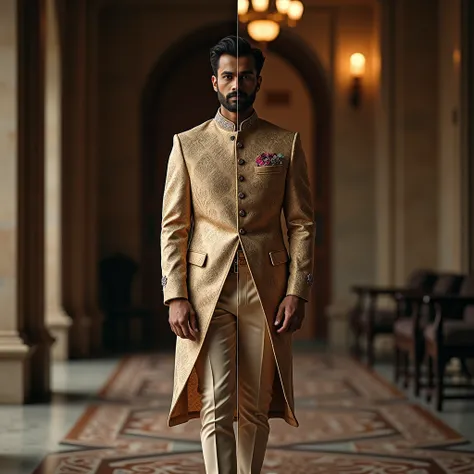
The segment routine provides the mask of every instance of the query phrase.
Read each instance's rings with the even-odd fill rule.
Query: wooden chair
[[[374,341],[376,336],[380,334],[391,334],[393,330],[393,325],[396,318],[396,309],[381,309],[377,307],[378,298],[382,296],[389,296],[393,298],[396,294],[406,291],[416,291],[422,293],[430,293],[437,278],[436,273],[430,270],[419,269],[410,274],[404,287],[391,287],[364,285],[354,285],[351,290],[357,294],[357,302],[350,316],[351,324],[355,339],[355,352],[359,357],[361,353],[360,342],[361,336],[365,338],[367,358],[367,362],[369,366],[373,365],[375,361]],[[411,314],[411,308],[407,306],[404,310],[404,314],[408,315]]]
[[[428,367],[428,381],[427,398],[428,402],[434,389],[436,397],[436,410],[442,411],[444,400],[451,399],[474,399],[474,385],[470,383],[463,384],[459,383],[451,384],[445,383],[445,368],[451,358],[457,358],[463,361],[474,358],[474,274],[465,278],[459,296],[436,296],[432,295],[424,297],[424,302],[433,307],[435,316],[434,321],[428,324],[424,330],[424,335],[426,350],[426,359]],[[462,389],[467,392],[454,395],[445,395],[445,388],[453,388]],[[468,371],[466,365],[461,364],[469,380],[471,376]]]
[[[128,350],[130,346],[131,325],[133,320],[140,319],[142,334],[142,342],[150,331],[151,313],[143,308],[137,306],[132,303],[132,290],[134,278],[139,266],[128,256],[118,253],[101,260],[99,268],[100,296],[100,305],[105,315],[104,326],[104,345],[114,350]]]
[[[416,291],[397,293],[396,298],[398,305],[407,306],[408,302],[411,306],[412,312],[411,316],[397,316],[403,313],[402,309],[398,311],[393,328],[395,349],[394,378],[397,383],[403,370],[404,386],[407,389],[409,380],[412,376],[414,383],[413,387],[415,396],[419,396],[421,385],[421,375],[420,371],[424,355],[424,342],[423,331],[430,319],[430,306],[423,303],[424,294]],[[440,274],[432,290],[432,294],[440,296],[458,294],[465,275],[455,274]]]

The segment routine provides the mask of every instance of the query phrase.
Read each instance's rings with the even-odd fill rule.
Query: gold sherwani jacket
[[[273,324],[278,308],[285,295],[296,295],[308,301],[313,279],[312,275],[314,240],[314,228],[312,199],[305,158],[299,134],[285,130],[258,117],[256,113],[241,123],[239,129],[218,112],[214,118],[192,129],[174,136],[173,145],[168,164],[164,195],[161,240],[162,282],[165,305],[173,298],[188,298],[196,312],[200,331],[198,341],[177,338],[173,397],[168,422],[170,427],[200,416],[201,402],[197,389],[198,381],[194,366],[207,332],[208,327],[239,243],[246,257],[267,320],[277,364],[272,403],[269,416],[282,418],[291,425],[298,426],[294,411],[291,333],[277,334]],[[280,154],[281,164],[257,167],[256,158],[263,153]],[[286,249],[281,220],[282,210],[286,223],[289,245]]]

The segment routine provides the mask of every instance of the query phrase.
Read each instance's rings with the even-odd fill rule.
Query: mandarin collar
[[[258,116],[255,110],[253,111],[252,115],[240,123],[240,127],[238,131],[235,123],[229,120],[221,114],[221,113],[219,108],[214,118],[218,126],[224,130],[232,132],[241,131],[251,128],[258,120]]]

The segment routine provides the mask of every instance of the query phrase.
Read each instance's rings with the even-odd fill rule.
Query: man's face
[[[253,56],[245,56],[237,58],[227,54],[223,54],[220,58],[217,76],[212,76],[212,81],[214,89],[217,93],[219,101],[224,108],[231,112],[244,112],[251,108],[254,102],[261,83],[261,77],[257,77],[255,67]]]

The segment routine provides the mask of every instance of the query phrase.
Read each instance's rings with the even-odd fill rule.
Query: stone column
[[[396,242],[395,275],[397,283],[403,283],[412,270],[419,267],[438,268],[438,209],[439,189],[438,178],[439,174],[438,153],[439,148],[438,111],[439,72],[438,67],[438,0],[397,0],[395,21],[396,32],[395,71],[395,164],[396,190],[395,209],[396,213],[395,228]]]
[[[63,296],[64,308],[73,320],[69,335],[70,353],[71,357],[87,357],[90,353],[90,330],[91,320],[86,308],[86,273],[87,249],[85,245],[85,237],[89,227],[86,221],[87,198],[86,193],[88,188],[86,171],[87,129],[87,84],[86,80],[87,60],[86,50],[87,46],[87,1],[76,2],[60,1],[61,11],[62,76],[63,104],[62,163],[61,181],[62,195],[62,223],[63,239],[62,252]]]
[[[377,146],[376,163],[377,170],[376,209],[377,235],[377,274],[380,283],[403,284],[409,273],[416,268],[423,267],[437,268],[438,262],[438,58],[437,44],[438,38],[438,2],[429,0],[380,0],[381,82],[378,112]]]
[[[461,124],[462,118],[460,102],[461,94],[461,0],[439,0],[439,34],[442,39],[439,43],[439,86],[439,190],[442,197],[439,201],[439,264],[442,269],[448,271],[462,271],[465,260],[462,254],[462,237],[463,233],[462,216],[462,192],[463,186],[462,169]]]
[[[460,74],[460,137],[461,169],[462,177],[460,181],[461,187],[461,206],[462,212],[461,225],[462,231],[461,236],[462,246],[461,255],[463,271],[470,273],[474,272],[474,111],[474,10],[474,4],[469,0],[461,0],[461,11],[455,15],[460,17],[461,30],[459,40],[461,44],[460,51],[460,61],[458,74]]]
[[[0,153],[2,157],[0,161],[0,246],[2,250],[0,257],[0,403],[22,403],[27,393],[28,364],[31,353],[31,348],[20,335],[20,318],[17,299],[18,275],[19,271],[17,263],[19,228],[18,227],[18,141],[18,117],[19,113],[17,100],[18,90],[17,63],[18,47],[16,9],[16,0],[7,0],[0,4],[0,62],[0,101]]]
[[[101,354],[103,350],[103,315],[99,307],[99,301],[98,290],[99,286],[98,277],[98,234],[99,230],[98,219],[98,167],[100,158],[98,151],[99,140],[98,135],[98,119],[99,113],[98,106],[99,102],[98,89],[99,84],[98,75],[98,48],[99,44],[98,35],[99,18],[101,5],[94,1],[87,10],[87,73],[86,77],[87,85],[87,125],[86,178],[87,186],[85,190],[86,216],[85,238],[86,258],[86,271],[85,292],[86,309],[91,321],[90,328],[90,354],[96,356]]]
[[[43,0],[3,0],[0,4],[0,92],[0,219],[0,336],[0,403],[21,403],[28,401],[48,399],[50,389],[50,353],[52,340],[44,326],[44,86],[45,6]]]
[[[418,267],[437,268],[438,262],[438,130],[437,107],[438,101],[437,68],[437,2],[428,0],[380,0],[377,9],[380,70],[379,75],[380,86],[376,108],[376,179],[375,220],[377,228],[376,263],[376,283],[384,285],[404,284],[409,273]],[[392,337],[376,338],[376,351],[391,350]],[[380,306],[394,306],[390,299],[380,300]],[[423,34],[419,32],[423,24]]]
[[[62,308],[62,291],[60,266],[61,256],[61,195],[60,191],[61,177],[61,89],[60,56],[58,30],[58,21],[55,0],[46,0],[47,8],[46,78],[45,98],[46,116],[46,153],[45,157],[46,179],[46,198],[45,202],[46,224],[46,244],[45,248],[46,258],[45,272],[46,280],[46,317],[48,328],[55,340],[52,355],[55,360],[64,360],[68,358],[69,349],[68,334],[71,321]]]
[[[373,52],[377,56],[379,67],[379,85],[375,111],[376,121],[375,185],[376,189],[375,209],[376,215],[375,221],[377,238],[376,245],[376,283],[385,285],[394,283],[395,270],[394,265],[394,196],[394,113],[395,107],[394,84],[394,74],[395,30],[394,19],[395,9],[394,0],[381,0],[376,9],[377,23],[376,42],[380,50]]]

